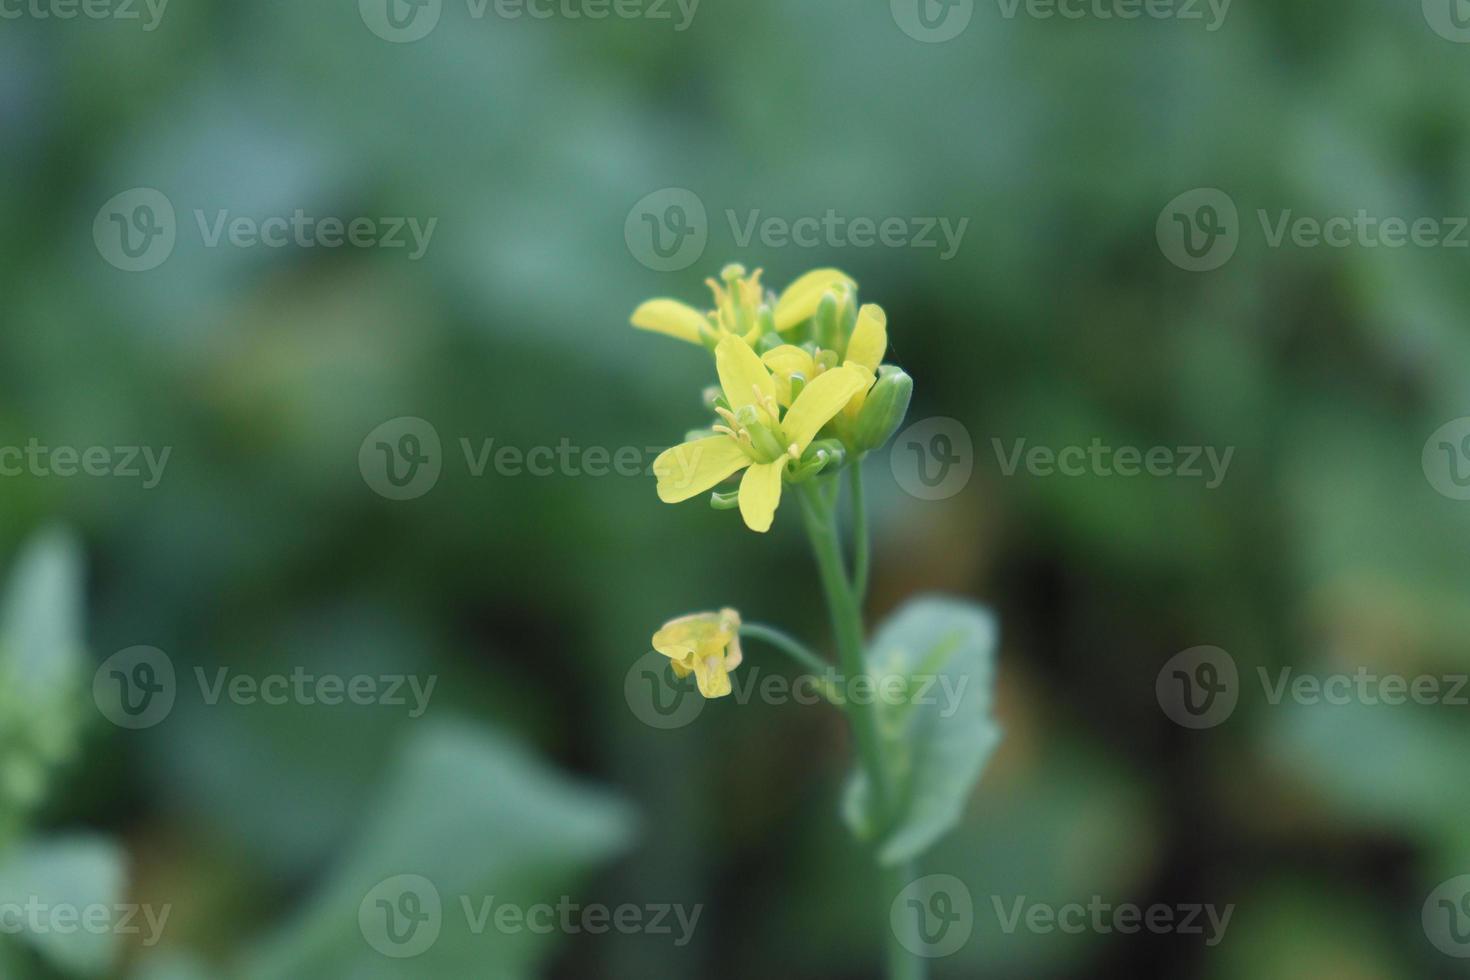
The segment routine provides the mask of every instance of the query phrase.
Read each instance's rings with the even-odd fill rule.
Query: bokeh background
[[[25,693],[35,658],[10,648],[3,730],[11,773],[0,887],[8,896],[91,881],[128,901],[173,907],[162,943],[0,936],[5,977],[877,977],[888,911],[836,812],[851,746],[836,713],[793,705],[711,703],[690,726],[660,731],[631,711],[624,680],[666,617],[728,604],[829,647],[814,569],[793,512],[762,538],[702,504],[661,506],[648,476],[473,474],[460,446],[664,447],[702,421],[703,352],[628,328],[631,309],[656,294],[704,303],[703,279],[731,260],[762,268],[777,287],[812,266],[838,265],[890,314],[891,357],[917,380],[911,419],[954,418],[972,438],[972,476],[941,501],[906,493],[889,450],[867,460],[876,543],[873,620],[921,590],[981,600],[1002,623],[998,713],[1007,733],[959,828],[923,864],[961,877],[976,900],[974,937],[933,971],[944,977],[1424,978],[1466,975],[1420,921],[1431,891],[1470,869],[1470,721],[1463,706],[1270,704],[1256,670],[1446,676],[1466,673],[1467,510],[1420,461],[1426,439],[1467,410],[1466,251],[1452,247],[1271,247],[1256,215],[1447,217],[1470,214],[1470,48],[1434,28],[1434,4],[1236,0],[1224,20],[1043,18],[980,1],[957,37],[930,44],[883,2],[704,0],[692,19],[482,16],[453,0],[425,38],[396,44],[371,30],[372,4],[172,0],[159,21],[11,16],[0,23],[0,445],[171,447],[163,480],[26,474],[0,479],[0,555],[9,569],[41,528],[69,527],[84,577],[77,658],[68,710]],[[420,961],[387,961],[357,931],[364,886],[398,873],[428,874],[444,891],[527,901],[704,905],[689,945],[658,935],[450,936]],[[431,707],[206,704],[191,678],[220,668],[255,677],[290,671],[436,676]],[[207,246],[194,217],[292,215],[438,219],[428,249]],[[993,444],[1085,445],[1233,448],[1227,478],[1005,475]],[[1027,903],[1234,904],[1226,936],[1003,931],[994,910]],[[968,218],[960,249],[738,241],[727,215],[798,218]],[[97,663],[136,644],[165,650],[181,681],[167,719],[136,732],[107,722],[89,694]],[[1184,729],[1160,710],[1154,680],[1171,656],[1201,644],[1228,650],[1242,675],[1238,708],[1216,728]],[[442,440],[442,475],[426,495],[396,502],[375,492],[358,461],[367,434],[402,415],[427,420]],[[1181,270],[1155,236],[1168,202],[1194,188],[1220,188],[1239,209],[1237,251],[1208,273]],[[129,273],[109,262],[93,231],[108,200],[135,187],[157,189],[177,211],[175,246],[157,268]],[[662,272],[638,244],[639,202],[668,188],[688,189],[706,210],[707,244],[685,267]],[[787,674],[776,653],[750,645],[747,664]]]

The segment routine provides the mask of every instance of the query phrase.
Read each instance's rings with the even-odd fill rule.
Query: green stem
[[[802,511],[828,603],[841,670],[848,684],[866,673],[863,649],[863,630],[860,610],[847,580],[833,510],[824,494],[825,479],[816,479],[800,485]],[[868,777],[875,831],[882,831],[889,818],[889,782],[879,738],[875,704],[849,704],[847,710],[862,766]]]
[[[896,931],[890,930],[887,946],[888,976],[892,980],[924,980],[928,975],[927,960],[910,952]],[[917,871],[914,862],[910,861],[886,869],[883,876],[884,887],[883,894],[891,900],[917,878]],[[917,916],[899,916],[893,924],[894,930],[901,928],[910,930],[908,947],[916,947],[923,941],[917,936],[918,923]]]
[[[799,641],[779,629],[758,623],[743,623],[739,631],[741,636],[765,642],[779,649],[791,657],[801,665],[818,674],[825,672],[831,666],[819,656]]]
[[[866,584],[868,562],[865,515],[862,508],[861,477],[853,466],[854,509],[858,517],[856,583],[850,583],[845,572],[836,519],[836,491],[840,485],[836,479],[815,479],[799,487],[802,512],[829,605],[840,665],[848,683],[866,673],[861,605],[862,590]],[[890,810],[892,791],[879,734],[876,703],[855,704],[843,699],[869,786],[874,833],[880,835],[894,818]],[[890,924],[885,930],[889,980],[926,980],[928,963],[910,951],[916,944],[912,937],[903,937]],[[912,862],[881,870],[881,893],[889,903],[916,877]],[[832,484],[829,494],[823,484]]]
[[[860,610],[866,598],[870,563],[870,543],[860,459],[854,459],[849,469],[853,516],[853,539],[854,565],[852,590]]]

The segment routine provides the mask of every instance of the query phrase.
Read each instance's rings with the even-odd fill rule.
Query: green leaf
[[[408,743],[380,801],[369,813],[366,828],[336,872],[300,917],[264,946],[244,974],[251,980],[284,980],[312,976],[383,980],[437,976],[528,978],[546,951],[549,937],[527,929],[497,929],[494,910],[506,905],[556,904],[572,880],[629,845],[634,821],[629,807],[606,794],[572,783],[502,738],[467,725],[437,725],[425,729]],[[425,923],[400,930],[405,942],[388,935],[388,917],[400,910]],[[429,941],[423,949],[412,946],[422,934]]]
[[[53,698],[81,674],[83,655],[82,630],[82,564],[80,548],[74,538],[64,531],[50,530],[33,537],[18,559],[0,608],[0,671],[4,672],[8,684],[29,698]]]
[[[887,690],[883,678],[907,677],[907,697],[901,701],[879,696],[880,735],[896,799],[896,814],[877,850],[880,863],[897,864],[922,854],[959,821],[967,801],[1002,733],[992,714],[997,627],[990,611],[967,601],[939,596],[919,596],[906,604],[881,626],[868,647],[867,664],[881,691]],[[859,837],[873,837],[873,822],[868,816],[868,787],[861,771],[849,781],[843,813]]]
[[[25,814],[44,798],[50,770],[75,752],[77,731],[80,722],[84,657],[82,634],[82,562],[79,546],[68,533],[48,530],[32,539],[17,561],[0,606],[0,842],[23,824]]]
[[[114,845],[100,838],[75,837],[28,841],[9,851],[0,867],[0,905],[21,907],[24,927],[14,938],[32,947],[60,971],[70,975],[99,976],[109,971],[117,955],[122,919],[117,909],[125,895],[124,854]],[[90,914],[98,917],[105,908],[107,929],[83,928]]]

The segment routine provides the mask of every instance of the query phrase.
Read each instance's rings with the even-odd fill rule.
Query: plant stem
[[[860,612],[866,597],[870,563],[870,542],[864,494],[864,485],[861,470],[861,458],[856,458],[849,467],[853,517],[853,593]]]
[[[867,672],[864,659],[861,614],[846,577],[833,508],[825,497],[821,484],[828,481],[819,479],[800,485],[802,511],[829,607],[841,670],[848,685]],[[847,710],[862,765],[868,779],[875,832],[882,832],[889,819],[889,782],[879,739],[875,704],[852,704],[849,699]]]
[[[825,672],[831,666],[819,656],[799,641],[779,629],[758,623],[743,623],[739,631],[741,636],[763,641],[779,649],[791,657],[801,665],[818,674]]]
[[[896,931],[890,930],[887,945],[888,973],[890,980],[925,980],[928,974],[928,961],[910,952],[910,948],[917,946],[923,941],[917,935],[918,924],[916,917],[903,915],[894,924],[894,929],[904,928],[909,930],[910,943],[906,944]],[[899,895],[917,876],[915,862],[909,861],[885,869],[883,876],[883,895],[891,897]]]

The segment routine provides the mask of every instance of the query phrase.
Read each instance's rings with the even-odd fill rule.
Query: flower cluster
[[[884,444],[904,418],[912,388],[911,380],[898,368],[881,363],[887,348],[887,316],[877,304],[858,306],[856,282],[836,269],[818,269],[801,276],[778,296],[762,290],[760,269],[750,274],[740,265],[728,265],[710,285],[715,308],[704,312],[670,298],[651,299],[632,314],[633,326],[704,346],[712,352],[719,385],[705,399],[717,420],[659,456],[654,465],[660,499],[671,504],[698,496],[738,473],[743,473],[735,493],[715,492],[711,503],[722,508],[738,506],[747,527],[760,533],[770,529],[785,483],[800,483]]]
[[[855,463],[891,438],[907,411],[913,383],[901,369],[881,363],[887,350],[887,317],[880,306],[857,304],[857,283],[837,269],[819,269],[801,276],[778,296],[762,289],[760,269],[748,274],[741,265],[728,265],[710,285],[715,307],[705,312],[670,298],[651,299],[633,313],[632,325],[704,347],[712,353],[718,386],[707,391],[705,402],[715,419],[657,458],[653,467],[660,499],[673,504],[712,490],[711,505],[721,509],[738,508],[746,525],[757,533],[770,530],[786,484],[800,484]],[[681,617],[668,623],[653,636],[653,648],[670,659],[676,677],[694,676],[701,695],[715,699],[731,693],[729,674],[741,661],[740,618],[733,608]],[[717,485],[740,473],[738,490],[718,491]]]

